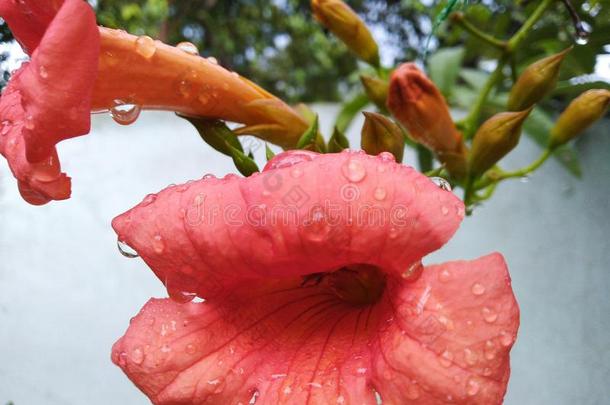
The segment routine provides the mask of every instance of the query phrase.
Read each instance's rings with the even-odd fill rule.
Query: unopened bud
[[[450,115],[448,106],[440,91],[429,78],[412,63],[406,63],[397,68],[392,75],[390,82],[387,105],[391,112],[408,131],[411,138],[417,142],[424,145],[433,151],[451,174],[458,178],[464,176],[466,169],[466,149],[461,134],[456,128]]]
[[[313,13],[316,19],[346,44],[348,48],[360,58],[375,67],[379,66],[379,58],[378,47],[370,32],[365,24],[355,12],[346,4],[340,0],[311,0],[311,5]]]
[[[362,130],[361,139],[361,146],[364,151],[371,155],[377,155],[383,152],[389,152],[393,154],[397,162],[401,162],[403,157],[405,141],[404,134],[401,128],[390,119],[380,114],[369,112],[364,112],[365,120]]]
[[[508,109],[511,111],[521,111],[531,107],[554,89],[558,79],[560,67],[563,60],[572,47],[563,51],[540,60],[532,64],[525,69],[511,89],[508,102]]]
[[[524,121],[530,113],[531,109],[518,112],[505,112],[496,114],[483,123],[474,136],[469,162],[470,174],[473,176],[479,176],[492,167],[501,159],[517,146],[520,138],[522,125]]]
[[[595,122],[604,116],[610,102],[610,91],[605,89],[594,89],[585,92],[572,101],[559,117],[551,131],[549,148],[553,149],[568,142],[576,137]]]
[[[385,111],[387,107],[386,106],[388,94],[389,84],[386,80],[378,79],[380,78],[365,75],[361,75],[360,78],[366,93],[368,97],[380,110]]]

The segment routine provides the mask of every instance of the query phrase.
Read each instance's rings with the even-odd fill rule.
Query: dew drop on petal
[[[130,259],[139,257],[138,253],[126,243],[118,239],[117,240],[117,247],[120,253],[125,257]]]
[[[126,102],[119,99],[114,100],[114,105],[110,109],[110,114],[114,121],[121,125],[129,125],[136,121],[140,114],[141,110],[140,106]]]
[[[188,354],[194,354],[196,352],[196,348],[195,345],[191,344],[187,344],[185,348],[185,352]]]
[[[296,167],[292,169],[290,173],[292,178],[297,178],[301,177],[303,173],[302,169]]]
[[[196,45],[190,42],[186,41],[177,44],[176,47],[182,51],[188,54],[193,55],[199,55],[199,51]]]
[[[160,351],[163,353],[169,353],[171,351],[171,347],[167,344],[165,344],[161,346]]]
[[[448,282],[451,278],[451,274],[448,269],[444,269],[439,272],[438,277],[439,281],[444,282]]]
[[[495,344],[490,340],[487,340],[485,344],[484,353],[486,359],[488,360],[492,360],[495,358],[496,352]]]
[[[143,35],[137,38],[135,44],[136,52],[144,58],[149,59],[154,55],[156,51],[156,47],[154,41],[151,37]]]
[[[480,383],[474,378],[470,378],[467,383],[466,390],[467,395],[472,396],[476,395],[479,392],[480,388]]]
[[[214,57],[209,57],[208,56],[207,61],[211,63],[211,64],[218,65],[218,60]]]
[[[152,244],[154,251],[158,254],[162,254],[165,248],[165,243],[162,236],[158,234],[153,237]]]
[[[483,295],[485,292],[485,288],[482,284],[478,283],[474,283],[471,287],[471,293],[477,296]]]
[[[343,404],[345,403],[345,399],[343,395],[339,395],[337,398],[336,403],[339,404]]]
[[[498,314],[491,309],[487,307],[483,307],[481,311],[482,314],[484,319],[487,323],[493,323],[497,320],[498,316]]]
[[[478,357],[476,353],[472,350],[468,348],[467,348],[465,349],[464,350],[464,358],[467,364],[472,366],[476,364],[477,362]]]
[[[11,128],[11,122],[7,120],[3,120],[2,123],[2,128],[0,131],[0,135],[4,136],[7,135]]]
[[[363,164],[359,160],[353,159],[348,159],[345,163],[342,168],[342,173],[350,182],[357,183],[361,181],[365,178],[366,174],[366,170]]]
[[[39,74],[42,79],[47,79],[48,77],[48,72],[45,66],[44,65],[40,65],[39,68]]]
[[[385,188],[381,187],[376,187],[374,191],[374,196],[375,200],[379,201],[383,201],[386,198],[387,194]]]
[[[510,346],[513,342],[513,338],[510,334],[506,332],[502,332],[501,335],[500,340],[500,344],[501,342],[502,346],[506,347]]]
[[[148,194],[142,201],[139,205],[141,207],[145,207],[151,204],[156,200],[157,196],[156,194]]]
[[[35,127],[34,119],[32,115],[29,115],[25,118],[24,127],[29,130],[33,130]]]
[[[329,222],[326,217],[323,211],[319,210],[315,210],[311,212],[310,216],[303,225],[303,231],[308,239],[315,242],[318,242],[323,240],[327,237],[331,230]]]
[[[492,374],[492,370],[489,368],[487,367],[483,369],[483,375],[488,377],[489,376]]]
[[[385,151],[383,152],[382,152],[377,156],[381,161],[388,162],[394,162],[396,161],[395,157],[392,153]]]
[[[442,206],[441,208],[441,212],[444,216],[448,215],[449,211],[449,210],[446,206]]]
[[[452,187],[448,181],[441,177],[431,177],[430,180],[443,190],[448,191],[452,191]]]
[[[440,355],[439,360],[440,364],[444,367],[447,368],[451,366],[454,357],[452,353],[446,350]]]
[[[406,271],[402,273],[401,277],[406,280],[414,280],[418,278],[420,278],[419,277],[423,271],[423,266],[420,260],[409,267]]]
[[[133,362],[134,363],[139,365],[140,364],[143,362],[145,356],[143,350],[140,348],[138,347],[134,349],[131,354],[131,359]]]

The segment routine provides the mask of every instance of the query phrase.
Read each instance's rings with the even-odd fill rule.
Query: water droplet
[[[444,282],[448,282],[451,278],[451,274],[448,269],[444,269],[440,271],[438,275],[439,281]]]
[[[290,386],[286,386],[283,391],[283,392],[285,395],[289,395],[292,391],[291,387]]]
[[[162,254],[165,248],[165,244],[162,236],[160,235],[155,235],[153,238],[152,244],[154,251],[158,254]]]
[[[501,332],[500,343],[505,347],[506,347],[510,346],[513,342],[514,339],[513,338],[509,333],[505,332]]]
[[[351,182],[357,183],[361,181],[365,178],[366,174],[366,170],[363,164],[359,160],[353,159],[348,159],[346,163],[343,165],[342,170],[343,175]]]
[[[367,371],[367,368],[363,367],[359,367],[358,369],[357,367],[356,373],[360,375],[364,375]]]
[[[39,68],[39,74],[42,79],[47,79],[48,77],[48,72],[45,66],[44,65],[40,65]]]
[[[410,266],[405,272],[403,272],[401,276],[403,279],[411,281],[416,279],[420,276],[423,271],[423,266],[420,260]]]
[[[302,169],[296,167],[292,169],[290,173],[292,178],[297,178],[301,177],[303,173]]]
[[[196,83],[198,78],[197,72],[193,70],[189,70],[183,75],[182,75],[178,82],[178,90],[180,95],[185,98],[189,98],[193,95],[194,91],[194,83]]]
[[[377,157],[381,160],[385,162],[394,162],[396,161],[395,157],[392,153],[385,151],[383,152],[381,152]]]
[[[305,234],[308,239],[312,241],[317,242],[324,240],[328,235],[331,229],[329,222],[326,217],[322,210],[313,210],[310,215],[310,218],[306,220],[303,225],[303,229]]]
[[[340,395],[339,395],[336,400],[337,404],[343,404],[345,403],[345,399],[344,396]]]
[[[216,176],[213,174],[205,174],[202,178],[202,180],[216,179]]]
[[[29,130],[33,130],[35,127],[34,119],[32,115],[29,115],[25,118],[24,127]]]
[[[452,353],[446,350],[440,355],[439,360],[440,364],[444,367],[447,368],[451,366],[454,357]]]
[[[378,201],[382,201],[386,198],[387,194],[385,188],[381,187],[377,187],[374,191],[374,198]]]
[[[441,177],[431,177],[430,180],[443,190],[448,191],[452,191],[452,187],[448,181]]]
[[[208,56],[207,61],[211,63],[211,64],[218,65],[218,60],[214,57],[209,57]]]
[[[449,212],[449,210],[446,206],[442,206],[441,209],[441,213],[446,216]]]
[[[188,354],[194,354],[196,352],[196,348],[195,345],[191,344],[187,344],[185,348],[185,352]]]
[[[585,45],[589,42],[589,38],[592,31],[591,27],[588,23],[583,21],[579,21],[575,27],[576,31],[575,36],[575,42],[579,45]]]
[[[135,42],[136,52],[145,58],[150,59],[154,55],[156,51],[156,47],[153,39],[148,36],[139,36]]]
[[[110,113],[115,122],[121,125],[129,125],[136,121],[140,114],[141,110],[140,106],[126,102],[119,99],[114,100],[114,105],[110,109]]]
[[[492,374],[492,370],[490,368],[486,367],[485,369],[484,367],[483,374],[485,376],[490,376]]]
[[[465,349],[464,350],[464,358],[467,364],[472,366],[476,364],[477,362],[478,357],[476,353],[472,350],[468,348],[467,348]]]
[[[493,323],[497,320],[498,316],[498,314],[491,309],[487,307],[483,307],[481,311],[482,314],[484,319],[487,323]]]
[[[0,131],[0,135],[4,136],[7,135],[11,128],[11,122],[7,120],[3,120],[2,123],[2,128]]]
[[[161,346],[160,351],[163,353],[169,353],[171,351],[171,347],[167,344],[165,344]]]
[[[144,353],[141,348],[138,347],[133,350],[131,355],[131,359],[133,362],[134,363],[138,365],[142,363],[144,359],[145,356]]]
[[[156,200],[157,196],[156,194],[148,194],[142,201],[139,205],[141,207],[145,207],[151,204]]]
[[[496,352],[495,344],[490,340],[487,340],[485,344],[484,353],[486,359],[488,360],[492,360],[495,358]]]
[[[176,47],[182,51],[188,54],[193,55],[199,55],[199,53],[198,49],[196,45],[190,42],[186,41],[177,44]]]
[[[398,229],[394,227],[391,227],[389,231],[388,237],[391,239],[395,239],[398,237],[399,233]]]
[[[477,296],[483,295],[485,292],[485,288],[482,284],[478,283],[474,283],[471,288],[472,295],[473,294]]]
[[[119,353],[118,357],[119,365],[123,367],[127,364],[127,360],[128,354],[125,352],[123,351]]]
[[[117,240],[117,247],[119,251],[124,257],[129,258],[135,258],[139,257],[138,253],[126,243],[118,239]]]
[[[480,385],[478,381],[474,378],[470,378],[467,383],[466,391],[467,395],[472,396],[476,395],[479,391],[480,389]]]

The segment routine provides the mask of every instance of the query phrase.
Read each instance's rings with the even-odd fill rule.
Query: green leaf
[[[603,81],[596,80],[582,83],[575,84],[568,81],[562,81],[558,83],[553,93],[555,95],[566,95],[574,97],[588,90],[595,89],[605,89],[610,90],[610,83]]]
[[[348,148],[349,148],[349,141],[345,135],[335,127],[332,135],[329,141],[328,146],[328,151],[332,153],[336,153]]]
[[[455,47],[451,48],[443,48],[439,50],[428,59],[428,74],[433,81],[445,96],[449,96],[457,79],[464,56],[464,51],[463,47]]]
[[[228,156],[232,157],[232,153],[227,145],[229,145],[243,153],[243,148],[237,136],[227,126],[223,121],[191,117],[180,115],[179,116],[185,119],[195,126],[203,140],[216,150]]]
[[[241,174],[247,177],[251,175],[256,172],[260,171],[257,165],[254,160],[250,157],[246,155],[240,150],[236,148],[227,141],[226,146],[228,149],[236,167]]]
[[[267,161],[271,160],[274,156],[275,158],[275,153],[270,149],[267,143],[265,143],[265,152]]]
[[[305,149],[313,145],[315,147],[317,135],[318,135],[319,119],[318,115],[316,115],[314,121],[310,126],[303,134],[298,141],[296,147],[298,149]]]
[[[351,123],[355,117],[365,106],[369,104],[369,100],[366,94],[360,93],[350,100],[343,105],[336,119],[335,126],[340,132],[345,133]]]
[[[465,68],[460,70],[459,74],[460,78],[466,82],[471,88],[477,91],[481,89],[486,82],[490,74],[481,70],[469,68]]]
[[[544,148],[548,145],[548,140],[551,129],[553,125],[553,121],[547,113],[537,107],[530,114],[524,125],[524,133],[532,139],[539,145]],[[570,145],[564,145],[556,150],[553,155],[570,173],[579,178],[582,173],[578,157],[576,152]]]
[[[416,149],[418,162],[419,171],[423,173],[430,171],[433,167],[433,156],[432,152],[422,145],[417,143]]]

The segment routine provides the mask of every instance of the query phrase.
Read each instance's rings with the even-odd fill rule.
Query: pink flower
[[[133,247],[165,284],[172,299],[151,299],[132,321],[125,335],[113,346],[112,359],[155,404],[250,404],[376,404],[378,395],[385,404],[501,404],[509,377],[509,354],[518,330],[519,312],[503,257],[496,253],[471,261],[459,261],[423,267],[420,259],[444,245],[456,231],[465,213],[462,201],[410,167],[397,164],[388,152],[375,157],[353,152],[321,155],[299,151],[282,153],[270,161],[263,172],[245,179],[230,175],[222,179],[206,178],[147,196],[141,204],[114,220],[113,226],[121,240]],[[204,302],[189,302],[197,295]]]
[[[11,169],[19,184],[19,190],[26,201],[38,205],[54,200],[67,199],[70,195],[70,179],[61,170],[55,146],[59,141],[88,133],[90,125],[91,96],[96,75],[99,53],[99,34],[91,8],[83,0],[67,0],[59,7],[62,2],[1,0],[0,12],[24,47],[31,54],[31,60],[23,65],[15,72],[0,99],[0,152],[7,160]]]

